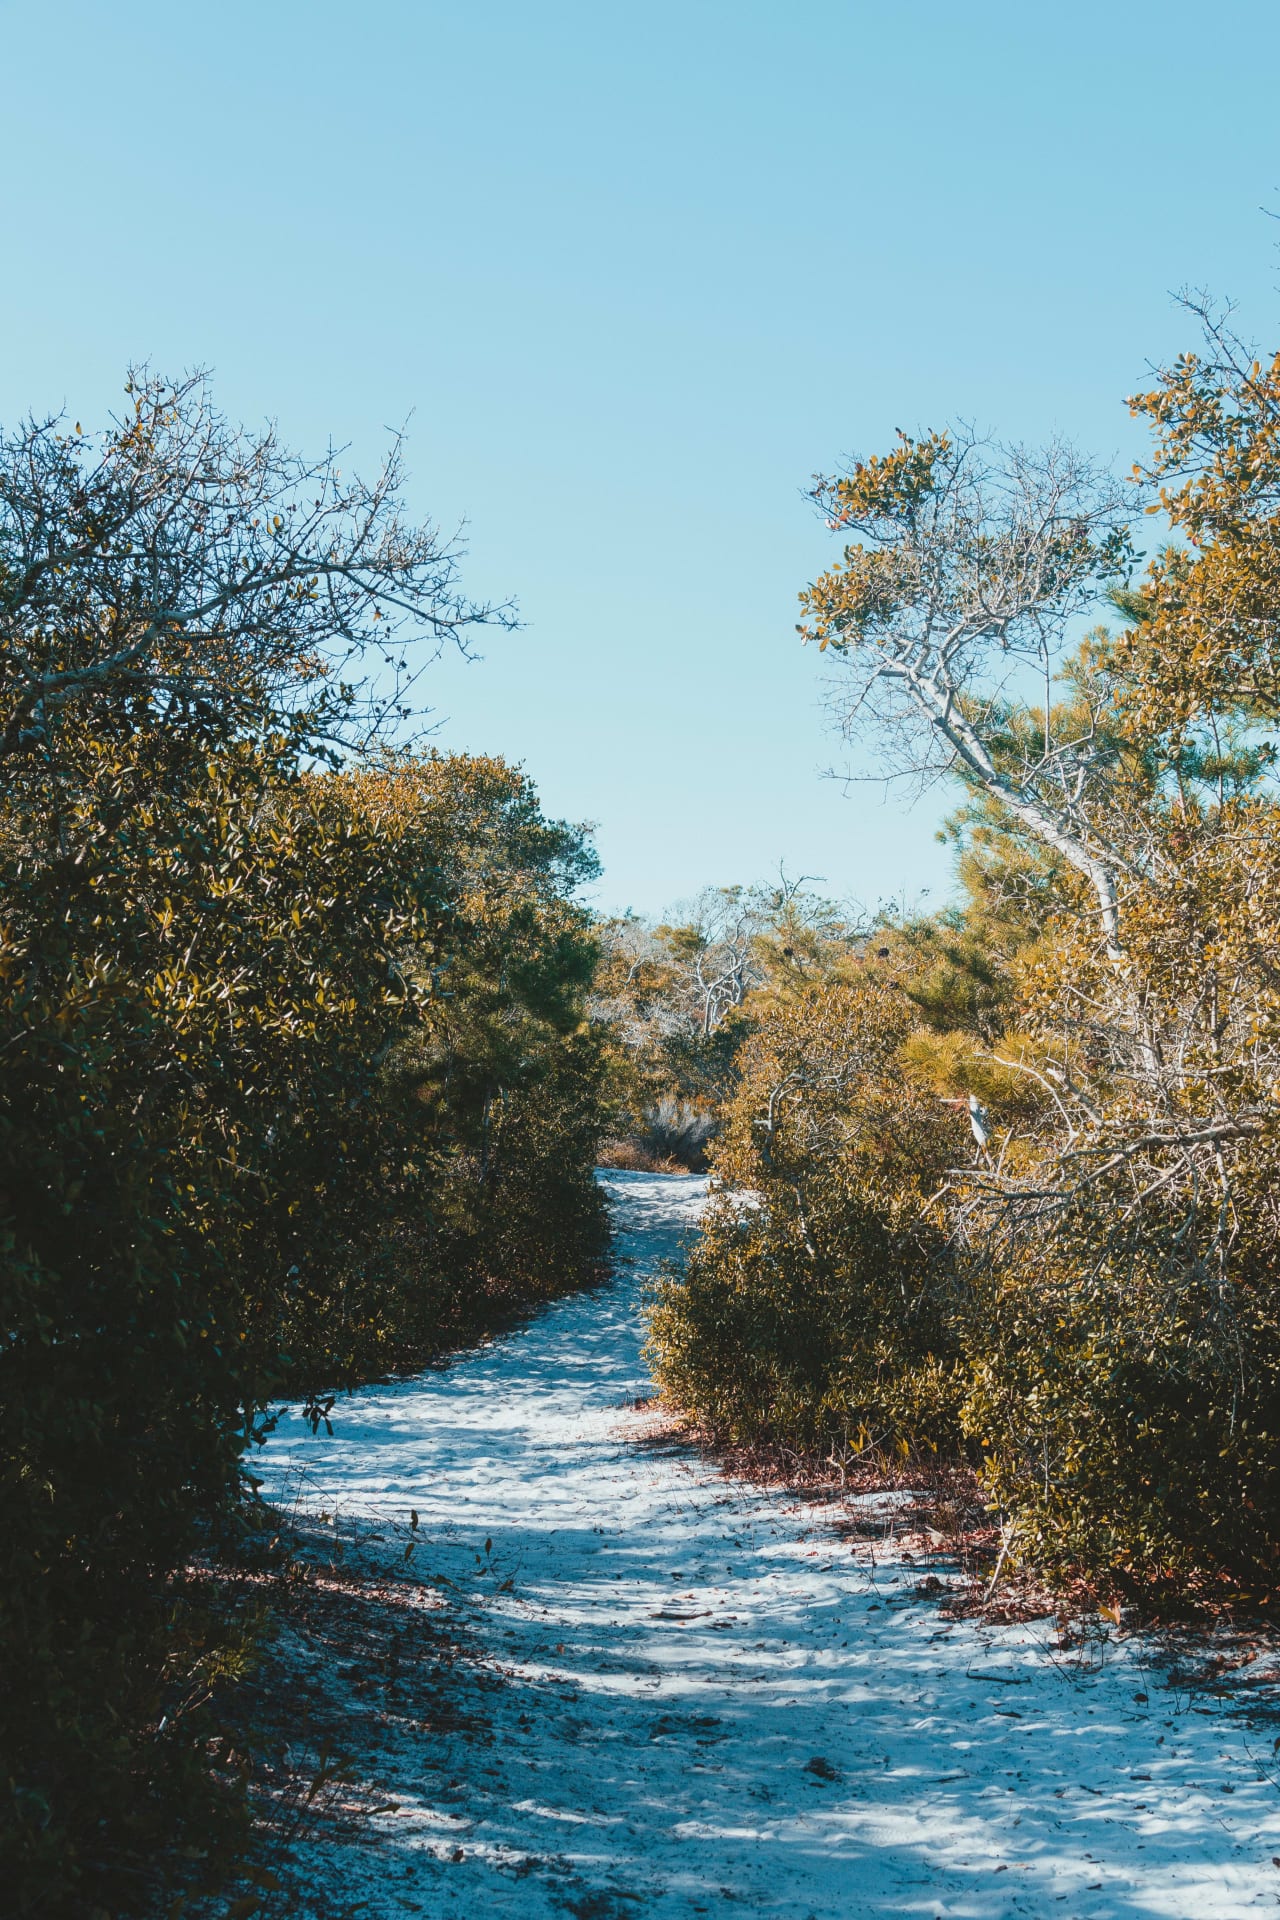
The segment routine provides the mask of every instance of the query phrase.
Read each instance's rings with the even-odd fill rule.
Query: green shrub
[[[1175,1598],[1194,1580],[1222,1576],[1260,1596],[1271,1591],[1280,1554],[1280,1343],[1270,1282],[1258,1288],[1239,1270],[1225,1287],[1191,1257],[1178,1232],[1186,1223],[1144,1210],[1137,1233],[1121,1237],[1097,1193],[1052,1225],[1021,1237],[1014,1253],[982,1278],[972,1313],[970,1388],[963,1415],[966,1430],[983,1450],[983,1478],[992,1499],[1008,1516],[1014,1557],[1060,1579],[1084,1575],[1112,1593]]]
[[[245,1466],[265,1403],[285,1385],[305,1395],[422,1354],[594,1272],[603,1228],[591,1171],[600,1107],[598,1057],[583,1016],[595,942],[571,891],[593,860],[581,832],[544,820],[529,782],[500,762],[340,751],[371,723],[346,666],[409,611],[444,634],[480,615],[455,595],[449,551],[396,518],[393,473],[367,492],[229,433],[196,390],[152,387],[92,458],[77,436],[37,425],[0,447],[0,1403],[0,1636],[7,1672],[0,1698],[0,1880],[9,1910],[25,1917],[142,1911],[167,1854],[236,1812],[208,1764],[212,1680],[237,1660],[242,1627],[208,1605],[188,1568],[252,1523]]]
[[[659,1288],[652,1316],[651,1346],[657,1378],[671,1400],[713,1431],[737,1442],[772,1441],[803,1451],[840,1447],[907,1450],[956,1444],[961,1383],[956,1285],[941,1217],[927,1201],[960,1145],[956,1115],[907,1077],[900,1053],[914,1022],[911,1006],[896,983],[870,975],[862,981],[827,984],[758,1011],[756,1027],[742,1048],[740,1086],[726,1109],[724,1131],[713,1157],[714,1196],[684,1274],[670,1276]]]

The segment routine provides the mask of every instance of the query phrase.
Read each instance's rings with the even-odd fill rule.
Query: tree
[[[835,696],[839,722],[848,734],[870,721],[890,770],[928,779],[958,771],[982,787],[1086,878],[1096,898],[1096,915],[1109,948],[1119,953],[1122,856],[1099,840],[1089,806],[1109,757],[1109,742],[1091,702],[1067,734],[1055,730],[1053,683],[1073,623],[1097,601],[1100,583],[1114,577],[1128,558],[1129,497],[1064,444],[1039,453],[985,445],[965,432],[903,439],[895,451],[857,462],[848,473],[815,481],[811,494],[832,527],[862,536],[846,547],[842,564],[822,576],[802,595],[802,636],[840,654],[852,673],[852,687]],[[994,738],[1028,674],[1041,688],[1042,727],[1023,733],[1016,761],[1001,761]]]
[[[1246,713],[1271,721],[1280,715],[1280,356],[1261,358],[1230,326],[1230,317],[1199,296],[1184,303],[1201,325],[1203,348],[1184,354],[1160,373],[1156,387],[1130,398],[1130,410],[1151,422],[1157,436],[1153,457],[1135,476],[1158,493],[1147,511],[1164,513],[1179,538],[1148,569],[1129,643],[1129,706],[1136,720],[1149,734],[1183,737]]]
[[[705,1042],[731,1013],[741,1006],[752,988],[764,978],[755,954],[756,942],[766,923],[757,892],[738,886],[704,889],[695,900],[678,909],[680,920],[657,928],[657,937],[669,953],[679,981],[678,991],[687,1004],[697,1032]]]
[[[864,534],[803,597],[806,636],[841,654],[854,679],[836,703],[845,730],[870,721],[897,768],[930,777],[953,772],[1051,860],[1052,911],[1063,920],[1057,951],[1072,958],[1056,981],[1052,1018],[1038,986],[1039,1040],[1018,1053],[1015,1070],[1036,1078],[1063,1132],[1059,1179],[1036,1178],[1037,1204],[1055,1206],[1106,1171],[1156,1152],[1160,1180],[1192,1194],[1222,1184],[1222,1143],[1255,1135],[1267,1111],[1256,1072],[1259,975],[1234,975],[1229,993],[1206,929],[1190,966],[1177,958],[1203,910],[1186,893],[1191,869],[1229,891],[1230,835],[1266,762],[1235,743],[1220,712],[1214,754],[1176,730],[1142,722],[1146,663],[1160,684],[1196,647],[1171,608],[1157,644],[1149,627],[1170,591],[1168,558],[1158,558],[1140,592],[1118,595],[1131,620],[1127,644],[1099,631],[1068,655],[1070,629],[1130,556],[1124,516],[1137,502],[1068,450],[991,452],[966,438],[932,434],[814,488],[833,522]],[[1163,444],[1157,463],[1183,457],[1179,426]],[[1240,468],[1236,503],[1243,522],[1252,526]],[[1201,1047],[1213,1021],[1212,1067]],[[1072,873],[1086,884],[1093,905],[1071,885]],[[1030,674],[1038,681],[1038,700],[1025,698]]]
[[[313,463],[283,449],[273,428],[255,436],[231,427],[214,409],[203,375],[172,384],[146,374],[129,379],[130,411],[97,442],[56,418],[34,419],[0,439],[0,760],[34,756],[49,774],[62,767],[77,729],[126,739],[152,727],[206,746],[243,727],[269,727],[330,749],[361,745],[408,714],[406,701],[428,653],[488,622],[511,624],[510,608],[476,605],[458,590],[459,545],[402,516],[403,456],[398,438],[374,482],[343,476],[334,452]]]
[[[402,516],[398,448],[373,486],[342,482],[333,458],[309,464],[221,422],[202,383],[143,382],[100,448],[46,420],[0,440],[0,1342],[1,1633],[11,1662],[0,1715],[9,1789],[0,1812],[0,1880],[19,1915],[137,1909],[138,1861],[168,1858],[212,1805],[205,1674],[218,1668],[220,1626],[183,1569],[251,1524],[246,1455],[284,1382],[304,1397],[440,1347],[595,1271],[603,1220],[591,1170],[601,1108],[599,1057],[583,1006],[596,952],[587,914],[570,896],[594,862],[582,831],[543,819],[530,784],[503,764],[390,751],[420,658],[508,611],[474,606],[457,591],[456,549]]]
[[[767,998],[797,993],[832,970],[866,934],[861,918],[812,892],[808,877],[792,878],[782,869],[775,883],[707,889],[656,926],[632,916],[604,923],[593,1015],[613,1035],[611,1053],[621,1151],[636,1151],[649,1161],[703,1165],[703,1151],[714,1130],[714,1107],[726,1098],[736,1076],[741,1045]]]
[[[971,994],[972,961],[954,941],[950,963],[911,991],[935,1028],[903,1049],[917,1069],[991,1087],[998,1133],[991,1165],[952,1170],[951,1227],[972,1294],[966,1422],[1023,1552],[1059,1570],[1084,1567],[1105,1581],[1149,1585],[1207,1568],[1260,1580],[1280,1548],[1280,1493],[1272,1439],[1280,1419],[1280,1277],[1275,1266],[1280,1000],[1275,964],[1280,820],[1259,723],[1280,710],[1274,587],[1280,576],[1280,362],[1264,367],[1213,321],[1205,354],[1184,356],[1132,405],[1156,424],[1156,451],[1146,474],[1183,543],[1156,556],[1138,585],[1123,584],[1132,498],[1061,447],[1040,456],[980,448],[967,436],[930,435],[814,488],[831,521],[862,536],[804,597],[806,635],[842,654],[847,676],[836,706],[846,730],[871,720],[890,768],[927,778],[955,772],[971,795],[964,844],[983,847],[987,901],[1001,905],[1002,978]],[[1070,653],[1071,626],[1102,600],[1125,619],[1123,631],[1096,630]],[[1021,1080],[1022,1100],[1003,1097],[998,1072]]]

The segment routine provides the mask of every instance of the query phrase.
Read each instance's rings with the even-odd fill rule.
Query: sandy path
[[[1056,1662],[1043,1626],[991,1629],[949,1623],[915,1593],[920,1567],[857,1562],[820,1512],[784,1495],[730,1483],[686,1448],[648,1446],[623,1402],[645,1392],[637,1286],[697,1215],[701,1182],[617,1173],[605,1177],[618,1205],[620,1274],[606,1291],[557,1303],[527,1327],[437,1373],[360,1393],[334,1410],[334,1436],[315,1438],[290,1414],[262,1456],[268,1496],[340,1516],[340,1531],[400,1565],[409,1539],[421,1540],[410,1565],[439,1592],[469,1655],[447,1674],[453,1729],[415,1699],[415,1673],[404,1674],[375,1714],[362,1704],[367,1775],[397,1808],[373,1818],[362,1837],[311,1840],[298,1863],[307,1894],[299,1915],[606,1920],[744,1913],[813,1920],[850,1916],[1164,1916],[1213,1920],[1280,1907],[1280,1794],[1251,1761],[1272,1747],[1222,1699],[1170,1694],[1130,1642],[1089,1677]],[[440,1671],[421,1675],[422,1700],[439,1700]]]

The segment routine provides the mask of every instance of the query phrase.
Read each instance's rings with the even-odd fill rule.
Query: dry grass
[[[597,1164],[606,1169],[662,1174],[687,1174],[695,1170],[667,1154],[657,1155],[641,1141],[636,1139],[619,1139],[603,1142],[597,1157]]]

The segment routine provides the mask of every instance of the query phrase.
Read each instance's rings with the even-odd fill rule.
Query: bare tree
[[[1055,726],[1054,681],[1075,622],[1097,602],[1103,581],[1116,576],[1129,557],[1126,524],[1135,507],[1131,495],[1063,444],[1036,453],[984,443],[966,431],[907,440],[890,456],[857,462],[845,474],[816,480],[811,494],[833,528],[855,533],[840,563],[805,593],[803,635],[844,656],[850,673],[835,696],[838,721],[848,737],[873,720],[891,772],[930,778],[958,770],[994,796],[1018,821],[1086,877],[1096,897],[1100,926],[1112,954],[1120,953],[1120,892],[1126,857],[1097,833],[1090,802],[1112,748],[1093,714],[1064,735]],[[1011,759],[1005,723],[1011,692],[1024,697],[1029,681],[1037,685],[1043,719],[1038,734],[1022,730]]]
[[[806,597],[806,634],[844,656],[837,715],[847,734],[874,720],[892,770],[928,779],[957,771],[1089,883],[1101,942],[1087,924],[1056,933],[1054,965],[1041,968],[1024,1030],[988,1057],[1038,1089],[1043,1103],[1030,1129],[994,1141],[983,1166],[956,1169],[957,1226],[975,1253],[1005,1256],[1023,1236],[1081,1229],[1080,1284],[1107,1282],[1144,1314],[1157,1290],[1172,1323],[1188,1301],[1214,1302],[1195,1336],[1228,1368],[1244,1365],[1236,1286],[1240,1273],[1263,1270],[1275,1237],[1276,1093],[1280,1070],[1276,1020],[1274,804],[1229,805],[1218,730],[1197,773],[1183,714],[1173,711],[1163,760],[1123,737],[1106,652],[1074,662],[1065,699],[1061,672],[1083,621],[1130,559],[1126,528],[1136,502],[1065,447],[1037,454],[985,446],[968,436],[931,436],[813,488],[832,525],[860,536]],[[1185,644],[1176,603],[1147,648]],[[1237,752],[1243,792],[1262,761]]]
[[[691,902],[681,904],[679,923],[657,929],[681,974],[680,990],[703,1037],[709,1037],[765,976],[756,951],[756,942],[768,924],[767,905],[759,890],[732,886],[706,888]]]
[[[402,447],[398,436],[373,482],[343,475],[334,451],[311,463],[282,448],[273,428],[256,435],[233,428],[214,410],[203,375],[172,384],[143,374],[129,379],[130,412],[97,441],[56,418],[32,420],[0,439],[0,759],[31,753],[53,761],[66,726],[78,720],[129,731],[156,724],[217,738],[248,724],[280,727],[316,747],[357,748],[409,715],[409,691],[426,658],[485,622],[513,624],[510,607],[474,605],[457,589],[459,546],[429,525],[412,525],[401,515]]]
[[[590,1010],[594,1019],[614,1025],[623,1044],[637,1052],[661,1043],[688,1028],[687,1009],[677,998],[671,954],[651,923],[633,913],[600,922],[596,931],[603,957]]]

